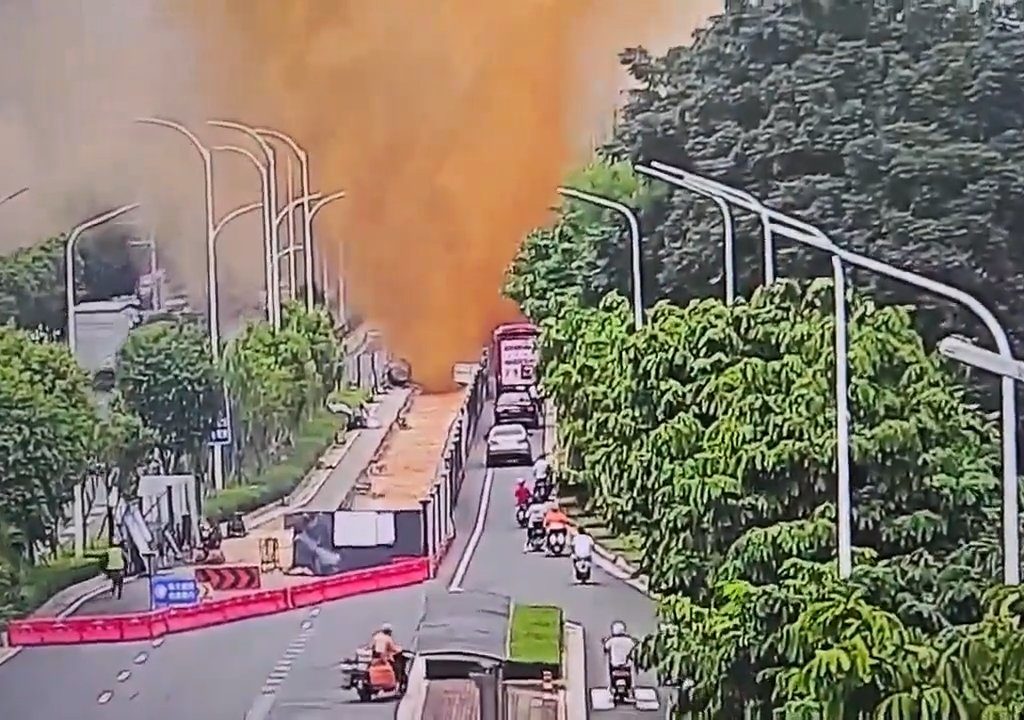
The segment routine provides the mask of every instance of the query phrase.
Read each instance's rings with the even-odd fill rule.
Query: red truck
[[[539,357],[539,328],[529,322],[501,324],[493,331],[489,363],[494,384],[495,396],[507,391],[523,391],[535,394],[537,381],[536,374]]]

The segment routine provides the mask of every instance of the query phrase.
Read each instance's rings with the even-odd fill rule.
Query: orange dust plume
[[[353,304],[383,329],[393,350],[411,360],[416,380],[429,390],[450,389],[452,363],[476,358],[494,325],[517,315],[500,293],[505,271],[525,233],[548,218],[557,184],[607,129],[625,79],[616,57],[622,48],[638,44],[653,48],[687,43],[695,26],[722,7],[722,0],[270,0],[192,0],[191,11],[205,35],[205,67],[216,68],[232,107],[244,108],[252,122],[274,124],[296,136],[310,151],[318,190],[345,189],[347,197],[321,216],[318,236],[331,238]]]

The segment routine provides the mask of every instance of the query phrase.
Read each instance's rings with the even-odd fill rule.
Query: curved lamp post
[[[689,181],[727,199],[733,204],[757,213],[770,233],[777,233],[799,242],[828,252],[842,263],[861,268],[951,300],[970,309],[986,326],[994,338],[1000,362],[1008,366],[1016,364],[1006,331],[992,312],[976,298],[957,288],[838,247],[813,226],[767,207],[748,194],[730,186],[663,163],[651,162],[653,167]],[[1002,436],[1003,512],[1002,521],[1004,560],[1003,574],[1005,585],[1020,585],[1019,528],[1016,424],[1017,420],[1014,377],[1001,373],[1001,412]],[[837,349],[837,367],[848,364],[845,350],[840,356]]]
[[[605,197],[567,187],[559,187],[558,191],[561,195],[616,211],[626,219],[629,227],[631,248],[633,310],[635,327],[638,331],[644,324],[642,288],[641,248],[640,244],[641,238],[638,218],[635,212],[625,204]]]
[[[76,225],[70,232],[65,244],[66,326],[66,331],[70,353],[75,356],[77,348],[77,321],[75,309],[75,286],[74,267],[75,245],[77,241],[84,232],[117,218],[139,207],[138,203],[125,205],[90,218]]]
[[[231,152],[247,158],[256,168],[260,176],[262,205],[262,218],[264,238],[264,266],[265,284],[267,296],[266,311],[268,324],[273,324],[274,320],[271,299],[271,286],[273,279],[271,270],[272,260],[271,238],[272,234],[271,228],[270,179],[267,166],[257,158],[255,154],[244,148],[228,145],[216,146],[212,149],[218,151]]]
[[[161,118],[146,117],[136,119],[137,123],[159,126],[173,130],[186,137],[199,154],[203,164],[205,199],[207,266],[208,323],[212,359],[215,364],[220,361],[219,297],[217,278],[217,266],[215,248],[215,241],[223,227],[234,218],[261,207],[261,202],[241,207],[229,212],[219,223],[215,219],[213,188],[212,154],[192,131],[180,123]],[[212,471],[215,489],[224,488],[224,466],[223,445],[214,443],[211,447],[212,457]]]
[[[311,208],[311,194],[310,185],[311,181],[308,154],[292,137],[278,130],[267,128],[256,128],[256,133],[262,136],[275,138],[287,144],[299,161],[301,174],[301,190],[303,198],[303,232],[304,244],[307,249],[304,253],[304,269],[306,280],[305,300],[307,308],[311,310],[314,302],[312,282],[314,259],[313,255],[312,222],[315,213]],[[292,277],[292,285],[294,293],[294,277]],[[292,173],[289,169],[289,180]],[[293,262],[290,268],[294,268]]]
[[[206,124],[217,127],[236,130],[245,134],[255,141],[260,147],[266,159],[269,177],[269,217],[273,218],[278,209],[276,153],[273,147],[251,127],[234,121],[210,120]],[[268,298],[268,303],[275,308],[274,327],[280,327],[279,309],[280,305],[280,278],[277,263],[273,263],[271,269],[272,281],[272,296]],[[271,235],[271,257],[275,257],[280,249],[279,243],[278,226],[272,222],[270,227]]]
[[[296,198],[278,213],[275,221],[279,224],[289,214],[289,210],[300,204],[310,207],[310,220],[324,207],[331,202],[346,196],[345,191],[338,191],[323,198],[320,193],[314,193]],[[284,256],[293,257],[295,252],[304,251],[305,246],[297,244],[279,251],[275,257],[275,265]],[[293,285],[290,291],[294,297],[295,289]]]

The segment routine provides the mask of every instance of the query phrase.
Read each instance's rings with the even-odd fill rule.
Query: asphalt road
[[[146,643],[27,649],[0,666],[0,717],[22,720],[180,720],[186,718],[266,720],[393,719],[394,702],[360,704],[338,688],[337,662],[365,641],[381,622],[392,622],[399,644],[410,644],[426,585],[347,599],[322,606],[169,637],[161,644]],[[523,532],[515,525],[512,489],[515,478],[530,472],[526,467],[493,470],[488,505],[478,543],[473,540],[481,495],[488,473],[482,465],[482,446],[473,455],[456,514],[459,535],[434,584],[448,586],[459,564],[465,565],[461,587],[502,592],[520,601],[558,604],[566,609],[567,618],[586,625],[588,687],[606,683],[600,640],[613,620],[622,618],[636,635],[652,630],[655,622],[652,601],[595,566],[595,584],[581,588],[572,584],[569,560],[522,555]],[[596,713],[600,718],[658,717],[654,714],[627,710]],[[469,563],[459,563],[468,547],[473,547]]]
[[[478,461],[471,469],[463,491],[477,496],[486,483],[487,473],[491,474],[490,496],[481,536],[461,583],[463,589],[497,592],[508,595],[520,602],[558,605],[563,608],[567,619],[582,624],[585,629],[588,688],[607,685],[606,661],[602,648],[602,638],[608,635],[611,623],[616,620],[624,621],[632,634],[639,637],[656,629],[655,603],[642,593],[594,565],[592,583],[581,587],[573,583],[571,561],[567,558],[550,558],[540,554],[525,554],[521,551],[526,534],[516,523],[513,490],[517,478],[527,476],[529,468],[498,468],[487,471]],[[595,712],[595,718],[627,718],[658,717],[657,713],[623,709]],[[641,674],[638,687],[655,687],[656,681],[652,674]],[[662,693],[662,709],[668,697]],[[539,447],[540,436],[538,432],[534,439]]]

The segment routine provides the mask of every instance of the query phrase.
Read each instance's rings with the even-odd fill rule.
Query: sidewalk
[[[291,542],[285,542],[284,515],[297,510],[335,510],[347,504],[359,479],[373,460],[410,396],[411,389],[397,387],[382,395],[377,402],[370,405],[371,427],[350,432],[343,446],[330,448],[322,459],[323,468],[314,470],[290,496],[288,504],[258,510],[246,517],[248,533],[245,538],[224,539],[222,547],[227,564],[260,564],[259,541],[262,537],[278,536],[282,563],[290,566]],[[122,599],[111,598],[106,578],[88,588],[92,596],[67,612],[72,615],[98,616],[147,611],[150,606],[148,579],[143,577],[126,581]],[[292,578],[279,572],[262,574],[263,589],[269,589],[309,581],[310,578]],[[167,573],[179,577],[190,577],[194,568],[185,564]],[[214,594],[214,598],[245,594],[249,590]],[[54,616],[60,613],[60,607],[53,607],[48,614]],[[70,600],[76,600],[84,593],[82,588]],[[46,616],[41,607],[36,616]]]

